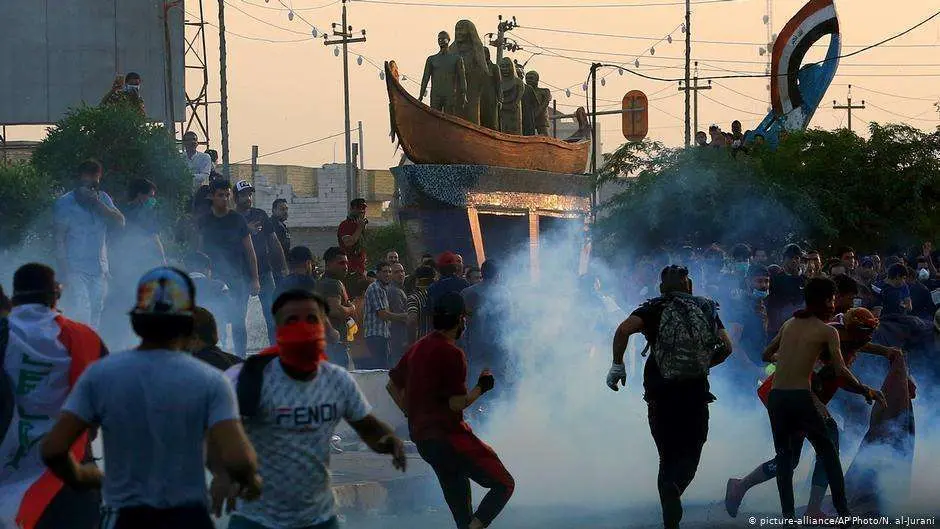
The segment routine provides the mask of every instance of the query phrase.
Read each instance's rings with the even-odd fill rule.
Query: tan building
[[[4,141],[0,140],[0,163],[6,163],[29,162],[34,151],[40,142],[32,141]]]
[[[355,198],[364,198],[368,204],[368,217],[372,226],[381,226],[396,222],[395,185],[394,178],[389,170],[357,170],[356,180],[358,191],[355,197],[347,197],[345,164],[327,164],[319,168],[289,165],[258,165],[256,174],[252,175],[252,166],[248,164],[234,164],[230,167],[232,183],[242,180],[252,181],[256,189],[255,207],[262,209],[270,214],[274,200],[280,198],[287,200],[289,208],[288,226],[291,231],[293,244],[307,246],[317,255],[322,255],[326,248],[337,245],[336,228],[347,216],[349,202]]]

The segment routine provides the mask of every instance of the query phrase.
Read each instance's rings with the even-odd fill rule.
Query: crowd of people
[[[196,190],[192,213],[177,224],[177,236],[192,243],[181,258],[166,255],[152,211],[157,188],[145,179],[131,184],[127,203],[119,207],[100,188],[101,164],[87,162],[78,167],[76,187],[56,202],[56,268],[31,262],[16,270],[9,300],[0,291],[0,391],[3,397],[0,418],[0,524],[30,528],[65,527],[108,527],[212,527],[203,468],[212,471],[211,508],[235,510],[229,528],[329,528],[337,525],[328,469],[331,439],[340,420],[347,420],[370,449],[387,455],[404,471],[404,442],[374,414],[349,369],[389,369],[388,393],[408,418],[409,439],[437,476],[458,528],[487,528],[511,498],[515,484],[504,464],[464,421],[464,412],[499,384],[503,399],[519,378],[513,367],[520,352],[507,349],[505,338],[512,315],[512,290],[533,286],[504,283],[498,261],[471,266],[458,253],[425,254],[411,271],[394,248],[373,265],[364,249],[369,227],[365,200],[352,200],[348,218],[337,228],[337,243],[322,252],[322,272],[310,247],[292,245],[286,200],[274,201],[271,214],[254,207],[253,185],[211,176]],[[849,514],[838,451],[838,430],[826,406],[841,388],[883,405],[886,397],[851,372],[858,351],[912,364],[912,371],[931,375],[940,342],[940,255],[927,243],[916,251],[858,256],[853,248],[839,248],[827,261],[819,251],[787,245],[775,260],[766,248],[737,244],[727,252],[717,244],[703,249],[688,247],[635,259],[606,295],[594,275],[582,275],[579,305],[600,321],[623,321],[590,329],[594,342],[613,340],[613,361],[606,382],[615,391],[627,380],[625,361],[631,336],[643,334],[649,351],[643,375],[651,432],[660,456],[658,483],[665,528],[677,528],[682,517],[681,496],[693,479],[708,432],[709,369],[720,364],[746,387],[761,379],[760,397],[770,413],[776,456],[745,477],[729,480],[724,504],[733,518],[750,488],[776,476],[784,515],[793,517],[792,473],[805,437],[819,455],[809,512],[819,516],[827,487],[839,514]],[[260,299],[270,346],[249,356],[245,314],[250,295]],[[101,430],[108,475],[93,462],[89,443]],[[117,277],[137,284],[132,293],[107,293],[107,279]],[[489,490],[476,511],[471,510],[469,479]],[[115,245],[134,259],[108,260],[108,245]],[[648,300],[627,316],[619,308],[640,299]],[[223,339],[230,326],[234,348],[230,354]],[[139,343],[126,343],[131,330]],[[109,355],[105,343],[122,352]]]

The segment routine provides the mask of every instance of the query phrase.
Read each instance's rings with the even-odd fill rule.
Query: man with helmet
[[[102,488],[107,511],[102,514],[102,529],[119,529],[139,527],[175,529],[212,529],[214,525],[209,514],[205,476],[206,458],[217,460],[247,499],[258,497],[260,490],[255,453],[242,427],[232,387],[220,371],[185,352],[194,328],[195,290],[192,280],[182,271],[162,266],[147,273],[139,281],[136,305],[130,315],[132,327],[142,341],[137,348],[109,356],[91,365],[76,383],[55,425],[42,441],[42,458],[51,471],[69,486],[79,490]],[[102,427],[107,476],[93,464],[80,465],[69,447],[92,427]]]

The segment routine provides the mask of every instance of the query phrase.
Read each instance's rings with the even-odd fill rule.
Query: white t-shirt
[[[362,420],[371,412],[371,408],[352,376],[341,367],[325,362],[320,364],[317,376],[312,381],[300,381],[289,378],[276,358],[265,367],[259,411],[255,417],[245,420],[246,431],[258,455],[259,473],[263,480],[263,494],[258,501],[240,503],[237,510],[239,515],[262,525],[287,529],[305,527],[325,522],[335,515],[335,504],[329,472],[330,442],[341,418],[351,422]],[[237,365],[225,372],[235,388],[242,365]]]
[[[193,176],[194,189],[208,182],[208,178],[213,168],[213,164],[209,155],[203,152],[196,151],[191,158],[184,150],[184,158]]]

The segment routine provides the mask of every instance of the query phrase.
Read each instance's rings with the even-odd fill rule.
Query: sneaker
[[[728,479],[726,490],[725,505],[726,510],[732,518],[736,518],[740,505],[743,501],[744,493],[741,489],[741,480],[737,479]]]

